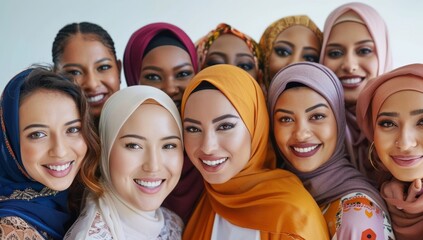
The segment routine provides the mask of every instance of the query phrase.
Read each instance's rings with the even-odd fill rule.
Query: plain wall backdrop
[[[126,0],[121,1],[109,0],[74,0],[70,1],[56,0],[1,0],[0,5],[0,91],[4,89],[6,83],[16,74],[34,63],[51,63],[51,51],[52,43],[58,30],[68,23],[86,21],[98,24],[108,31],[114,40],[118,58],[121,59],[127,42],[132,33],[142,26],[154,22],[168,22],[178,26],[188,33],[194,42],[214,28],[221,22],[225,22],[259,41],[261,35],[268,25],[280,18],[291,15],[306,14],[322,29],[326,18],[331,11],[340,5],[352,1],[338,0],[315,0],[311,1],[267,0],[254,1],[228,0]],[[417,0],[369,0],[364,2],[375,8],[386,21],[389,31],[394,63],[394,68],[411,63],[423,62],[423,1]],[[123,71],[121,88],[126,86]]]

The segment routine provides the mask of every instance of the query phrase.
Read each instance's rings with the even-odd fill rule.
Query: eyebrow
[[[305,111],[306,113],[311,111],[319,107],[322,107],[329,108],[326,104],[322,103],[318,103],[320,104],[317,104],[306,109]],[[294,114],[294,112],[289,110],[283,109],[277,109],[275,112],[275,113],[280,112],[291,114]]]
[[[364,40],[354,43],[354,45],[358,45],[366,43],[374,43],[374,41],[372,40]],[[342,45],[337,43],[331,43],[327,44],[327,47],[342,47]]]
[[[239,117],[235,115],[230,114],[226,114],[221,116],[220,116],[212,120],[212,123],[215,123],[227,118],[235,118],[239,119]],[[201,122],[197,120],[195,120],[191,118],[184,118],[184,121],[182,122],[190,122],[196,124],[201,125]]]
[[[423,113],[423,109],[416,109],[418,110],[414,110],[410,112],[410,115],[418,115]]]
[[[31,124],[27,126],[22,130],[24,131],[31,128],[48,128],[48,126],[43,124]],[[71,125],[77,122],[81,122],[81,120],[80,119],[76,119],[65,123],[64,125],[67,126]]]
[[[235,57],[248,57],[252,59],[254,59],[254,56],[252,54],[244,53],[239,53],[235,55],[237,56]]]
[[[393,112],[382,112],[377,115],[377,119],[382,116],[393,117],[398,117],[399,115],[399,113]]]
[[[173,66],[173,70],[176,70],[182,68],[186,66],[192,66],[192,64],[188,62],[184,63],[183,63],[174,67]]]
[[[80,68],[84,67],[80,64],[74,63],[68,63],[70,64],[65,64],[63,67],[63,68],[68,67],[76,67]],[[112,59],[110,58],[104,58],[100,59],[96,61],[95,60],[95,64],[96,64],[106,61],[112,61]]]
[[[124,135],[119,138],[119,139],[128,138],[134,138],[146,141],[147,139],[146,137],[134,134],[126,134],[128,135]],[[168,136],[161,139],[161,140],[165,140],[176,139],[180,140],[182,139],[178,136],[177,136],[171,135],[173,136]]]
[[[276,42],[275,43],[274,45],[278,43],[283,43],[288,45],[292,48],[294,48],[294,44],[288,41],[282,40],[280,40]]]

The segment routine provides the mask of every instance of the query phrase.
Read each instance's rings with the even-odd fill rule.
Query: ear
[[[119,58],[119,60],[117,60],[117,64],[119,75],[119,80],[121,84],[121,76],[122,66],[122,62]]]

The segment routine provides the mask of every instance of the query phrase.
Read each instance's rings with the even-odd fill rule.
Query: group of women
[[[327,18],[323,33],[308,16],[289,16],[275,21],[264,32],[259,42],[227,24],[222,24],[195,43],[178,27],[168,23],[153,23],[142,27],[133,33],[126,46],[122,62],[117,58],[113,40],[105,30],[96,24],[85,22],[68,24],[57,32],[52,49],[53,68],[34,66],[16,75],[5,87],[1,100],[0,239],[419,239],[423,232],[422,190],[423,166],[423,95],[423,64],[412,64],[393,69],[387,27],[376,10],[363,3],[349,3],[336,8]],[[128,88],[120,89],[122,67]]]

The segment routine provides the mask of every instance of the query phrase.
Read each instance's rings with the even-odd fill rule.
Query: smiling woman
[[[92,192],[88,195],[86,205],[80,216],[66,235],[65,239],[180,239],[184,223],[174,212],[160,206],[164,200],[176,186],[181,174],[183,159],[182,127],[178,110],[169,96],[159,89],[148,86],[130,86],[115,93],[106,104],[101,115],[99,129],[102,146],[102,153],[100,165],[101,176],[99,186],[103,192]],[[96,178],[94,170],[89,178]]]
[[[80,180],[84,179],[87,186],[92,186],[92,182],[87,179],[88,173],[81,169],[88,167],[96,168],[99,155],[99,144],[82,90],[74,83],[67,78],[42,68],[32,68],[22,72],[13,78],[6,87],[4,94],[1,100],[1,142],[2,154],[0,160],[0,224],[0,239],[62,239],[66,231],[75,218],[71,215],[79,212],[80,196],[70,195],[75,190],[79,190]],[[69,205],[74,204],[76,208],[67,205],[69,200]]]

